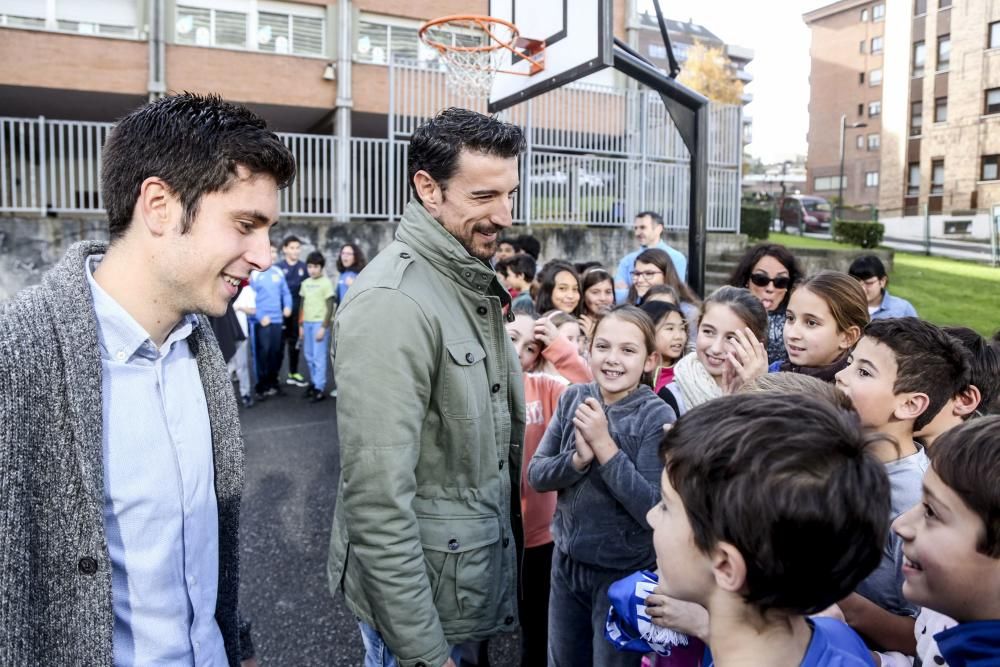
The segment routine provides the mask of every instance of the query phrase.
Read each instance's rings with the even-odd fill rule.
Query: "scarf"
[[[699,360],[696,352],[691,352],[680,359],[675,366],[674,380],[681,392],[686,409],[691,409],[708,401],[723,396],[722,389]]]
[[[797,366],[788,361],[783,362],[778,369],[781,372],[792,372],[815,377],[827,383],[835,383],[835,374],[847,367],[850,354],[845,352],[839,359],[830,365],[817,367],[811,367]]]

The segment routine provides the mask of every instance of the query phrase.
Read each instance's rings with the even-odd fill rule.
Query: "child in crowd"
[[[524,529],[524,554],[522,563],[519,605],[519,615],[521,623],[521,666],[546,665],[547,660],[549,587],[553,547],[553,539],[550,529],[556,506],[556,494],[552,492],[538,493],[527,481],[527,466],[522,466],[521,505]],[[520,360],[525,393],[526,418],[523,457],[526,462],[531,460],[555,411],[566,384],[562,378],[537,371],[542,354],[547,351],[563,362],[577,356],[566,341],[559,336],[548,347],[535,336],[537,314],[518,312],[506,327]],[[566,366],[559,362],[554,370],[572,374],[576,369],[575,365]],[[560,347],[567,348],[563,354],[557,354]]]
[[[318,402],[325,399],[326,374],[328,361],[329,335],[335,300],[335,290],[332,282],[324,273],[325,259],[321,252],[313,251],[307,256],[306,263],[309,277],[299,286],[302,302],[300,321],[300,338],[303,342],[304,354],[310,375],[310,385],[305,393],[305,397],[310,398],[312,402]]]
[[[707,610],[707,642],[712,649],[703,666],[752,665],[871,667],[871,656],[861,638],[839,620],[806,616],[822,611],[851,591],[878,562],[888,526],[889,483],[879,463],[868,452],[873,437],[865,437],[850,415],[817,398],[802,395],[792,402],[770,394],[750,394],[721,398],[689,411],[666,434],[659,449],[664,466],[661,483],[662,502],[649,511],[647,520],[653,528],[659,578],[664,595],[699,605]],[[653,619],[660,617],[664,609],[655,604],[646,609]]]
[[[235,353],[227,365],[227,370],[230,374],[235,373],[237,377],[243,406],[248,408],[254,405],[252,393],[253,388],[250,381],[249,362],[250,340],[251,333],[250,320],[256,313],[256,297],[253,289],[247,280],[233,303],[233,308],[245,339],[237,344]]]
[[[257,400],[263,400],[271,396],[285,394],[277,382],[282,360],[282,319],[290,316],[292,311],[292,298],[282,270],[273,263],[266,271],[251,271],[250,284],[256,295],[256,308],[254,340],[257,375],[256,396]],[[277,258],[277,247],[271,244],[272,263]]]
[[[521,253],[512,256],[497,263],[495,268],[503,283],[512,296],[511,310],[517,312],[528,312],[534,309],[533,302],[530,292],[530,286],[535,277],[536,271],[536,264],[534,259],[529,255]]]
[[[986,340],[975,331],[966,327],[944,327],[945,333],[959,340],[969,352],[971,365],[970,383],[953,396],[927,425],[915,433],[916,438],[927,447],[932,446],[937,437],[975,415],[987,413],[1000,394],[1000,348]]]
[[[677,363],[687,352],[688,333],[687,324],[679,307],[671,303],[662,303],[662,314],[655,320],[655,337],[657,352],[659,356],[658,365],[654,378],[654,391],[658,392],[674,380],[674,370]]]
[[[293,386],[302,387],[307,385],[305,379],[298,371],[299,353],[302,342],[299,335],[299,326],[301,306],[299,291],[300,286],[307,276],[307,269],[300,260],[302,244],[298,237],[291,235],[283,239],[281,249],[284,258],[275,265],[283,272],[292,300],[291,313],[283,318],[282,332],[284,344],[287,350],[288,366],[286,384]]]
[[[678,304],[691,327],[689,333],[692,338],[696,335],[695,323],[700,302],[697,296],[678,275],[673,261],[665,251],[659,248],[648,248],[637,256],[631,277],[633,282],[626,303],[641,305],[645,300],[650,289],[660,285],[671,286],[680,297]]]
[[[660,465],[656,452],[664,424],[674,421],[674,416],[643,380],[657,365],[653,324],[647,315],[633,306],[618,306],[599,321],[592,344],[590,365],[596,382],[567,388],[537,450],[528,466],[528,481],[538,492],[559,491],[553,527],[555,542],[551,583],[548,666],[560,667],[638,665],[642,656],[618,652],[603,638],[608,607],[608,585],[634,571],[652,566],[654,558],[646,513],[656,502]]]
[[[531,323],[531,337],[525,344],[525,354],[521,356],[522,368],[527,372],[540,372],[545,373],[567,384],[593,381],[593,377],[586,359],[579,354],[579,325],[574,319],[560,311],[553,311],[541,317],[532,311],[526,312],[520,311],[514,314],[515,320],[519,322],[518,331],[527,321]]]
[[[664,284],[652,286],[647,292],[643,300],[643,305],[648,303],[657,301],[671,303],[676,305],[680,305],[680,298],[676,289],[669,285]]]
[[[336,287],[336,298],[338,304],[342,302],[346,295],[347,291],[358,275],[367,265],[366,257],[362,249],[356,243],[345,243],[341,248],[337,258],[338,281]]]
[[[688,353],[674,365],[674,380],[658,392],[660,397],[671,406],[678,415],[683,415],[687,410],[732,391],[746,381],[767,371],[767,355],[764,347],[767,331],[767,315],[763,306],[747,289],[727,286],[717,290],[703,302],[698,321],[694,352]]]
[[[932,464],[924,476],[922,501],[894,521],[893,529],[901,541],[904,560],[904,595],[911,601],[954,619],[957,623],[942,632],[930,632],[918,637],[918,646],[935,641],[939,653],[925,659],[924,667],[945,663],[953,667],[1000,666],[1000,495],[997,481],[1000,477],[1000,416],[990,416],[964,423],[942,435],[928,452]]]
[[[857,258],[853,261],[848,270],[849,275],[860,283],[863,289],[871,319],[882,319],[904,317],[917,317],[917,313],[912,305],[907,300],[890,295],[887,289],[888,277],[885,267],[881,260],[875,255],[865,255]]]
[[[581,285],[583,296],[583,302],[580,318],[582,327],[588,340],[592,337],[597,322],[603,314],[610,310],[615,304],[614,281],[612,275],[601,266],[594,266],[583,271],[581,275]]]
[[[850,398],[865,429],[888,436],[891,440],[878,443],[872,451],[884,465],[891,484],[891,521],[920,502],[921,478],[929,465],[925,451],[918,449],[913,438],[969,380],[968,353],[959,342],[934,325],[914,317],[872,321],[849,356],[848,365],[836,375],[837,386]],[[890,535],[879,566],[839,605],[847,622],[867,638],[877,650],[894,651],[907,656],[915,656],[914,619],[919,610],[902,596],[902,543],[896,535]]]
[[[535,298],[535,307],[537,312],[546,313],[553,309],[559,310],[575,317],[579,314],[582,301],[580,291],[580,278],[572,264],[561,260],[554,260],[547,263],[537,275],[539,285],[537,294]]]
[[[869,317],[864,294],[857,282],[846,274],[832,271],[823,271],[804,280],[794,289],[788,303],[784,328],[784,338],[788,361],[771,363],[770,370],[809,374],[832,383],[836,374],[846,366],[849,353],[869,321]]]

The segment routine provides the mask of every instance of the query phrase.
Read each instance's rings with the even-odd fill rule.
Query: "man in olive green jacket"
[[[518,186],[517,158],[525,143],[520,128],[465,109],[448,109],[417,130],[410,144],[408,171],[415,198],[407,207],[394,239],[357,278],[340,307],[334,326],[341,472],[328,567],[330,590],[341,591],[359,621],[368,656],[390,653],[401,667],[476,664],[475,642],[516,628],[518,498],[524,423],[523,386],[518,358],[506,334],[503,308],[511,300],[489,264],[501,230],[511,225],[512,198]]]

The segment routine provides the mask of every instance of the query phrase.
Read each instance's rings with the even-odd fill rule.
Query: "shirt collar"
[[[100,345],[102,358],[124,363],[136,355],[154,360],[161,352],[141,325],[97,283],[93,276],[93,271],[103,258],[101,253],[89,257],[85,264],[85,272],[92,296],[98,327],[98,338]],[[187,338],[199,324],[196,316],[188,313],[171,331],[161,349],[168,351],[174,342]]]

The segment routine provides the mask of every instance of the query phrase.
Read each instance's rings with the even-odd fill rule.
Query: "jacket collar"
[[[493,269],[489,264],[471,256],[453,235],[431,216],[419,201],[413,199],[408,203],[396,233],[396,238],[410,246],[439,271],[455,281],[481,294],[490,294],[500,297],[504,304],[509,303],[510,297],[506,290],[500,283]]]

